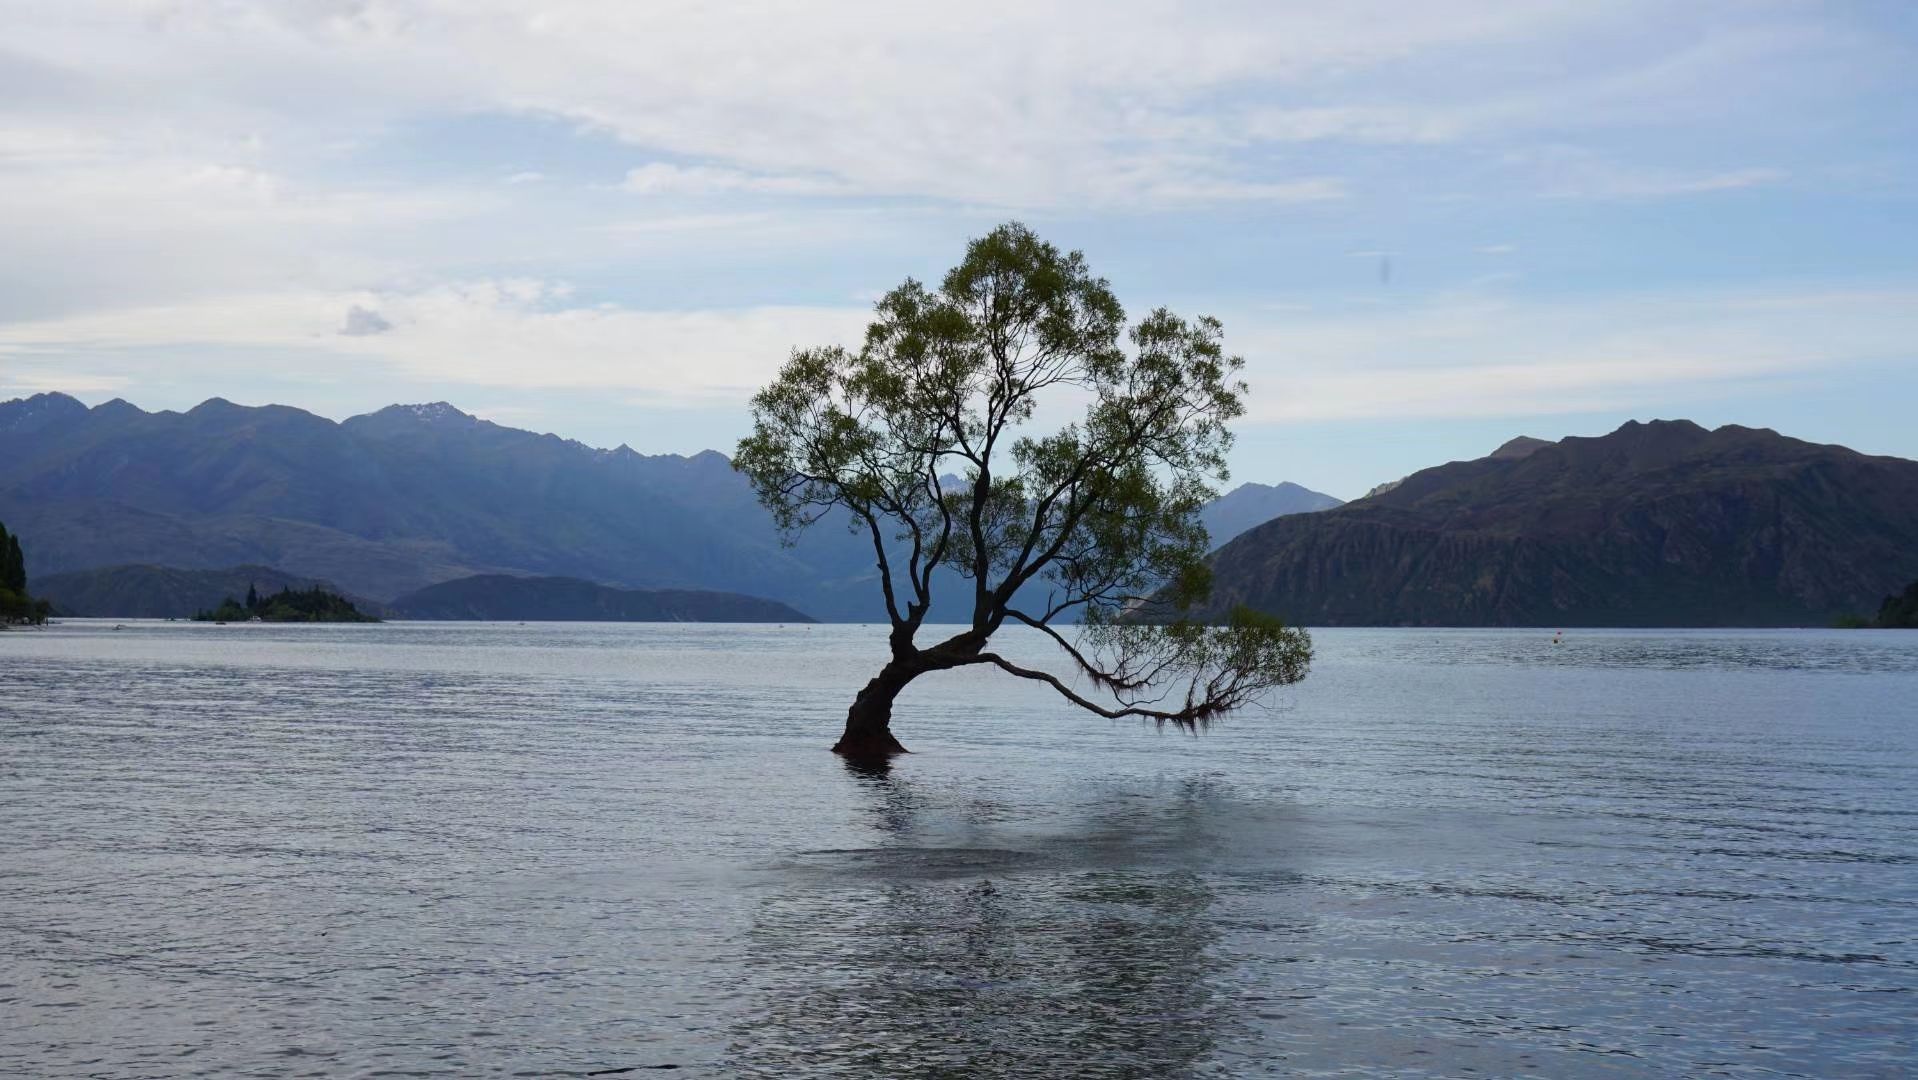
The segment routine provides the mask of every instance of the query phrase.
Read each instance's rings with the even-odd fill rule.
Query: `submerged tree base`
[[[846,732],[831,750],[850,760],[861,761],[882,761],[897,755],[909,753],[886,728],[876,731]]]

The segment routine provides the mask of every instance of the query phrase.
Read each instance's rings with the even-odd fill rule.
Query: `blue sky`
[[[936,277],[979,232],[1015,217],[1087,257],[1136,314],[1160,305],[1219,316],[1253,383],[1233,479],[1299,482],[1346,498],[1428,464],[1480,455],[1512,435],[1598,434],[1629,418],[1688,416],[1918,458],[1918,4],[1773,2],[1131,3],[870,4],[287,2],[0,3],[0,398],[46,389],[181,409],[210,396],[295,405],[338,418],[398,401],[446,400],[501,422],[654,453],[730,447],[746,423],[744,401],[794,346],[855,341],[872,298],[907,276]]]

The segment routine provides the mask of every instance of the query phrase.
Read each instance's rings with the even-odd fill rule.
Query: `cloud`
[[[256,375],[287,374],[325,367],[329,357],[368,362],[394,376],[448,387],[617,389],[664,404],[740,403],[767,381],[796,346],[858,342],[869,314],[868,309],[788,306],[676,311],[638,310],[609,304],[569,306],[569,289],[561,283],[514,279],[474,281],[410,292],[337,294],[297,292],[241,295],[201,302],[0,325],[0,359],[58,356],[99,369],[147,367],[154,350],[166,350],[173,375],[183,378],[197,361],[176,359],[197,350],[214,350],[217,365],[238,350]],[[344,307],[349,324],[368,328],[358,334],[341,330],[338,314]]]
[[[1344,182],[1335,178],[1318,177],[1278,183],[1195,177],[1187,179],[1169,179],[1141,186],[1139,190],[1155,202],[1167,204],[1226,202],[1310,203],[1346,199],[1349,193]]]
[[[1470,213],[1572,216],[1554,201],[1629,202],[1815,182],[1805,156],[1893,44],[1819,6],[1590,0],[1167,4],[1157,0],[992,0],[908,13],[874,0],[805,5],[580,0],[246,4],[221,0],[0,2],[8,32],[0,75],[0,378],[57,364],[104,379],[165,380],[203,343],[290,367],[327,357],[469,386],[605,386],[673,400],[736,401],[798,343],[855,339],[864,311],[820,304],[937,268],[986,223],[1017,214],[1160,290],[1233,296],[1258,287],[1230,250],[1275,235],[1270,261],[1379,243],[1453,252],[1526,221],[1466,221],[1440,242],[1419,207],[1457,197]],[[1507,407],[1529,379],[1546,395],[1637,393],[1661,380],[1656,354],[1697,379],[1769,378],[1760,341],[1714,338],[1711,317],[1606,296],[1560,307],[1438,300],[1329,315],[1318,295],[1299,321],[1272,309],[1245,325],[1280,357],[1309,344],[1293,395],[1256,399],[1266,415],[1391,415]],[[1822,345],[1802,327],[1754,314],[1813,365],[1863,353],[1844,326]],[[1216,247],[1225,256],[1215,277],[1163,252]],[[579,279],[592,304],[564,295],[559,278]]]
[[[381,315],[378,311],[355,304],[349,307],[344,323],[339,333],[345,336],[371,336],[386,332],[393,328],[393,324]]]
[[[1918,285],[1904,288],[1815,291],[1696,292],[1537,302],[1487,296],[1435,297],[1387,311],[1372,307],[1282,316],[1259,312],[1227,322],[1228,344],[1248,358],[1251,422],[1401,418],[1460,418],[1572,413],[1643,406],[1844,367],[1918,357]]]
[[[1415,106],[1336,106],[1297,108],[1256,108],[1239,117],[1238,130],[1247,138],[1276,142],[1348,141],[1361,143],[1422,144],[1449,142],[1466,136],[1476,126],[1468,108],[1442,109]]]
[[[1583,147],[1552,146],[1508,153],[1505,159],[1519,170],[1533,176],[1538,195],[1551,199],[1638,200],[1697,195],[1779,184],[1788,177],[1784,170],[1771,167],[1743,167],[1738,169],[1698,171],[1621,163]]]
[[[1632,407],[1848,366],[1912,357],[1918,334],[1918,286],[1882,289],[1718,292],[1541,302],[1489,295],[1433,296],[1398,304],[1226,313],[1227,344],[1248,358],[1249,422],[1530,415]],[[350,359],[359,369],[445,388],[448,396],[491,389],[607,391],[658,405],[739,407],[798,346],[858,342],[870,313],[864,306],[774,306],[695,310],[643,310],[607,304],[579,305],[562,283],[511,279],[474,281],[408,292],[264,294],[0,326],[0,358],[11,371],[58,356],[67,370],[90,370],[116,388],[164,347],[174,377],[189,376],[196,355],[245,356],[247,370],[291,376]],[[379,334],[341,335],[341,310],[363,312],[387,325]],[[68,386],[42,371],[20,385]]]
[[[1750,109],[1722,91],[1727,69],[1834,43],[1807,30],[1808,17],[1730,18],[1714,4],[1677,13],[1651,0],[1517,4],[1493,0],[1422,6],[1375,0],[1330,6],[1233,0],[1194,8],[1145,0],[988,1],[914,15],[874,0],[808,5],[551,0],[535,7],[498,0],[234,5],[223,0],[178,0],[146,10],[101,0],[75,0],[10,19],[12,44],[41,62],[39,117],[88,138],[219,148],[252,139],[270,155],[298,145],[349,145],[427,116],[545,115],[687,165],[644,165],[627,182],[645,192],[887,193],[1011,207],[1143,206],[1211,199],[1301,201],[1333,197],[1323,169],[1246,150],[1318,142],[1370,147],[1438,145],[1516,130],[1646,122],[1679,98]],[[1589,42],[1595,61],[1545,67],[1536,61]],[[1664,34],[1642,34],[1645,15],[1657,15]],[[1781,64],[1775,93],[1796,92]]]
[[[628,172],[621,186],[626,191],[646,195],[704,195],[735,192],[807,196],[848,194],[852,190],[842,183],[825,177],[758,175],[735,169],[706,166],[682,166],[665,163],[651,163]]]
[[[1727,191],[1777,184],[1788,175],[1782,170],[1766,167],[1717,172],[1688,174],[1666,170],[1601,169],[1573,177],[1565,177],[1541,193],[1548,198],[1590,199],[1649,199]]]
[[[132,380],[125,376],[78,372],[46,365],[42,366],[25,366],[0,376],[0,400],[8,400],[44,392],[59,392],[76,395],[114,393],[128,386]]]

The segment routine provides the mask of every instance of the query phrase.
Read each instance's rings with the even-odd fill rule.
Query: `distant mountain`
[[[1275,486],[1253,483],[1242,484],[1215,500],[1202,511],[1201,518],[1207,529],[1214,549],[1246,531],[1273,518],[1290,514],[1314,512],[1343,505],[1341,500],[1289,482],[1283,482]]]
[[[60,615],[129,618],[188,618],[198,612],[217,608],[224,600],[244,598],[250,587],[265,595],[289,588],[297,592],[317,587],[336,594],[341,590],[327,581],[291,574],[261,564],[220,569],[187,570],[151,565],[124,565],[91,570],[52,574],[35,579],[36,589],[52,602]],[[356,607],[375,615],[383,613],[380,604],[355,597],[347,597]]]
[[[215,398],[187,412],[148,413],[120,400],[89,409],[65,395],[44,394],[0,405],[0,516],[36,537],[29,570],[35,576],[134,563],[213,569],[248,563],[271,566],[297,578],[326,580],[355,595],[386,599],[436,582],[490,572],[558,574],[637,588],[700,588],[770,596],[833,619],[881,617],[870,546],[826,522],[793,548],[783,547],[771,520],[722,454],[643,456],[625,447],[608,451],[482,421],[445,404],[396,406],[338,423],[286,406],[243,407]]]
[[[1918,463],[1803,442],[1766,430],[1729,426],[1710,431],[1687,421],[1630,422],[1607,436],[1566,440],[1417,472],[1390,489],[1332,510],[1277,519],[1242,535],[1215,554],[1215,609],[1243,603],[1305,625],[1828,625],[1837,615],[1874,609],[1882,597],[1918,577]]]
[[[481,575],[436,584],[394,599],[391,606],[399,617],[413,619],[560,621],[729,622],[808,623],[815,621],[785,604],[753,597],[721,592],[690,590],[622,590],[573,578]]]
[[[43,394],[0,404],[0,517],[34,537],[27,568],[34,577],[133,564],[211,571],[239,565],[269,566],[298,581],[324,581],[357,598],[388,599],[438,582],[492,573],[572,577],[632,589],[699,589],[768,597],[828,621],[881,621],[885,615],[870,543],[831,521],[821,522],[790,548],[724,454],[643,456],[624,446],[610,450],[485,422],[446,404],[398,405],[338,423],[285,406],[244,407],[216,398],[187,411],[149,413],[119,399],[91,408],[64,394]],[[935,577],[934,621],[963,617],[971,609],[970,583],[948,572]]]

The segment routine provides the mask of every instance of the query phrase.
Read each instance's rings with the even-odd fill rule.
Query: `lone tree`
[[[1091,275],[1080,252],[1063,253],[1015,222],[974,241],[936,290],[909,279],[880,300],[862,347],[796,349],[775,380],[752,399],[753,433],[740,442],[735,460],[788,537],[840,513],[871,541],[890,624],[890,659],[853,701],[836,752],[861,759],[905,752],[889,730],[893,701],[905,686],[928,672],[985,664],[1048,685],[1073,704],[1108,718],[1133,716],[1192,729],[1304,676],[1312,654],[1307,634],[1245,609],[1214,627],[1176,617],[1209,592],[1208,537],[1197,516],[1224,477],[1229,421],[1242,414],[1241,358],[1225,355],[1216,319],[1185,320],[1161,308],[1126,330],[1124,313],[1106,281]],[[1007,622],[1034,628],[1057,643],[1083,681],[1024,666],[987,648]],[[968,623],[959,633],[925,646],[916,640],[935,603],[934,576],[945,572],[970,582],[970,608],[939,612],[942,621]],[[1037,410],[1084,406],[1078,421],[1049,427]],[[1054,624],[1076,617],[1081,626],[1071,638]]]

